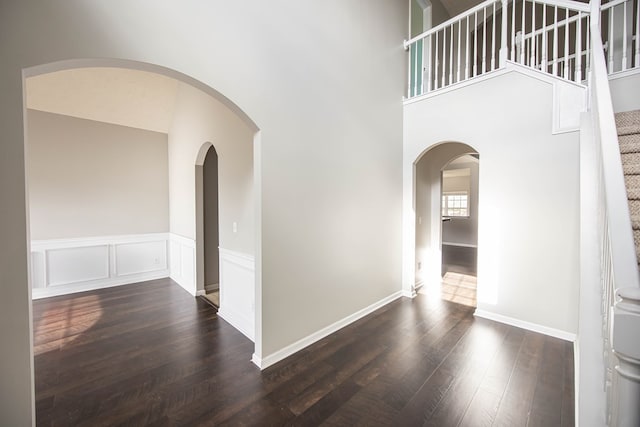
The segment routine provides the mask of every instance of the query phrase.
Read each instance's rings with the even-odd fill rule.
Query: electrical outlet
[[[422,263],[420,262],[418,262],[417,266],[418,270],[421,270],[421,267]]]

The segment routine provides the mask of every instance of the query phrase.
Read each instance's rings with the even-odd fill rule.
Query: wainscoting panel
[[[196,282],[195,241],[176,234],[170,233],[169,244],[170,252],[169,256],[170,260],[170,277],[191,294],[195,296],[197,288]]]
[[[220,248],[220,302],[219,315],[253,341],[255,334],[255,260],[253,256],[240,253],[226,249]]]
[[[115,267],[116,275],[120,276],[144,272],[154,271],[167,268],[167,244],[166,239],[161,241],[120,244],[115,245]]]
[[[46,283],[47,287],[78,283],[101,279],[107,279],[109,276],[109,245],[101,245],[99,246],[89,246],[73,248],[50,249],[45,252],[47,278]]]
[[[85,238],[43,240],[31,242],[31,265],[32,295],[34,299],[85,291],[166,277],[169,275],[167,251],[168,241],[168,233],[155,233],[151,234],[95,237]]]

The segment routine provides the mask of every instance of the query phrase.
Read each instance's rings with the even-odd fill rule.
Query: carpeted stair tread
[[[615,117],[622,163],[626,188],[633,235],[636,252],[636,261],[640,268],[640,110],[618,113]]]
[[[630,200],[640,200],[640,188],[627,188],[627,198]]]
[[[624,177],[625,182],[627,190],[628,189],[640,189],[640,175],[629,175],[625,174]]]
[[[624,167],[624,165],[635,164],[640,164],[640,153],[621,153],[621,160]]]
[[[640,200],[628,200],[629,205],[629,209],[631,216],[636,215],[640,216]]]
[[[637,125],[640,125],[640,110],[631,111],[616,113],[615,116],[616,127],[618,128]]]
[[[636,125],[621,126],[617,128],[617,132],[619,136],[624,136],[629,135],[636,134],[640,133],[640,124]]]
[[[640,153],[640,134],[633,134],[631,135],[623,135],[618,137],[620,148],[620,152],[624,154],[625,153]]]
[[[623,160],[623,170],[625,175],[640,175],[640,163],[627,163],[625,164]]]

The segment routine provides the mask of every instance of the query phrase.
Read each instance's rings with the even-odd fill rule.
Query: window
[[[468,200],[468,192],[458,191],[460,192],[447,192],[442,194],[442,216],[449,217],[469,217]]]

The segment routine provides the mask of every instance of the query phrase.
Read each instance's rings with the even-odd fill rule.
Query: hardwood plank
[[[151,282],[35,301],[33,305],[35,356],[36,414],[37,426],[187,425],[364,425],[491,425],[574,425],[573,354],[572,344],[473,317],[472,308],[419,295],[414,299],[401,298],[262,372],[249,362],[254,344],[217,316],[214,308],[194,298],[167,278]]]

